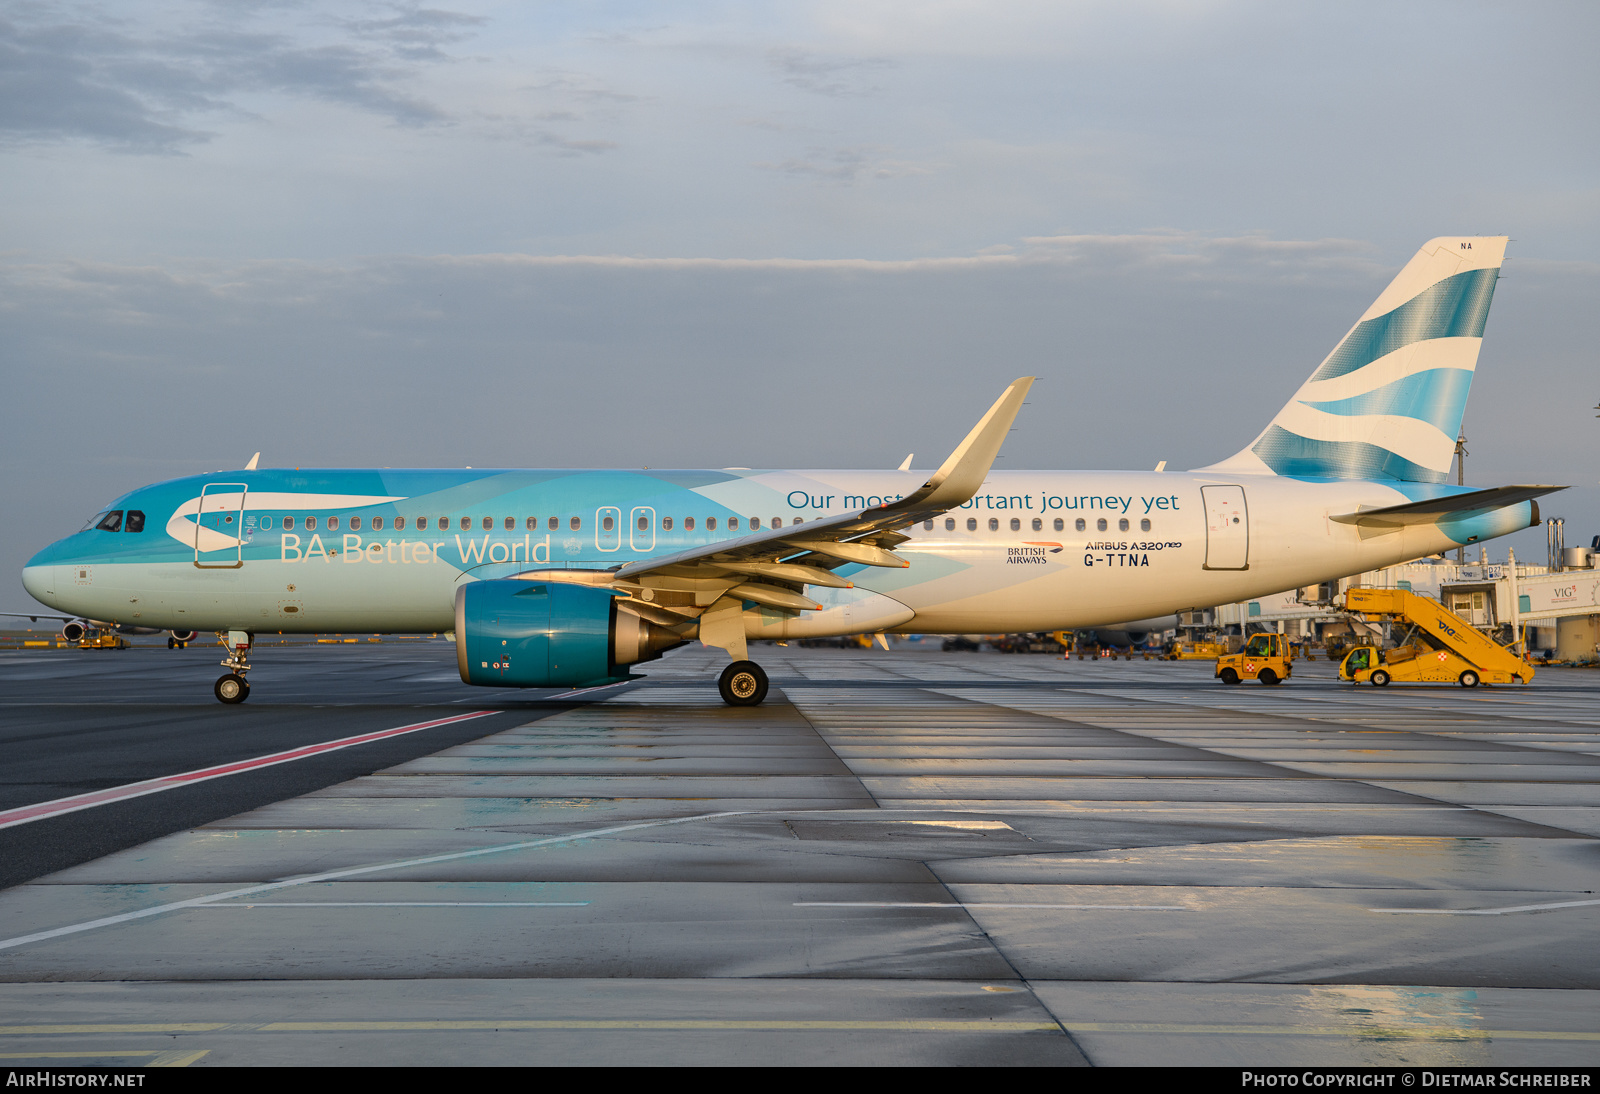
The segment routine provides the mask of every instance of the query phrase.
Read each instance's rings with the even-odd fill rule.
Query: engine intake
[[[506,687],[589,687],[630,679],[623,667],[659,657],[661,653],[687,641],[675,632],[618,608],[615,595],[600,589],[562,583],[501,579],[467,583],[457,588],[455,613],[458,666],[462,680],[467,684]]]

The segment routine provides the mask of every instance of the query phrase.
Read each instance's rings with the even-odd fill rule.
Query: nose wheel
[[[236,673],[229,673],[219,677],[214,686],[214,692],[217,699],[226,704],[236,704],[244,702],[249,696],[250,686],[247,680],[242,676]]]
[[[763,702],[768,692],[768,677],[760,666],[750,661],[736,661],[723,670],[718,682],[719,690],[725,703],[732,706],[755,706]]]

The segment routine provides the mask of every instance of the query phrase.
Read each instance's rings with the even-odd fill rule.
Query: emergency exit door
[[[1248,568],[1249,529],[1247,507],[1243,486],[1204,486],[1202,491],[1207,523],[1206,558],[1204,568],[1212,570],[1243,570]]]

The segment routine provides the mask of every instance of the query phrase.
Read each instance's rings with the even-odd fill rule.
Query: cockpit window
[[[79,531],[88,530],[97,526],[102,519],[108,514],[102,511],[89,518]]]
[[[96,525],[96,529],[111,532],[121,531],[123,519],[123,510],[113,510],[106,513]]]
[[[124,531],[131,533],[139,533],[144,530],[145,520],[145,514],[138,510],[128,510],[126,516]]]

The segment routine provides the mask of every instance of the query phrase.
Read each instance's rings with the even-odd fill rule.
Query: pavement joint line
[[[1369,912],[1393,914],[1446,915],[1499,915],[1541,912],[1569,908],[1600,905],[1600,898],[1591,900],[1569,901],[1498,908],[1468,909],[1377,908],[1368,908]]]
[[[233,774],[254,770],[436,727],[463,722],[504,712],[491,710],[480,711],[337,739],[242,760],[20,807],[0,812],[0,829],[33,822],[87,809],[192,785]]]
[[[213,903],[312,883],[492,854],[540,847],[615,834],[622,832],[744,815],[755,811],[739,810],[641,822],[515,843],[340,869],[241,888],[0,940],[0,950],[10,949],[36,942],[119,924],[170,912],[205,906]]]
[[[207,908],[235,908],[252,909],[276,907],[318,908],[331,907],[441,907],[462,908],[485,907],[587,907],[592,901],[554,902],[442,901],[432,902],[414,901],[300,902],[278,901],[259,901],[257,902],[214,903],[201,906]]]
[[[1195,910],[1184,906],[1089,904],[1026,903],[1012,902],[929,902],[815,901],[811,902],[794,902],[792,906],[797,907],[908,908],[969,909],[1015,908],[1038,909],[1187,911]]]
[[[94,1058],[148,1058],[147,1067],[186,1067],[208,1054],[210,1050],[164,1050],[47,1051],[12,1053],[0,1053],[0,1059],[14,1060],[37,1059],[60,1060]]]

